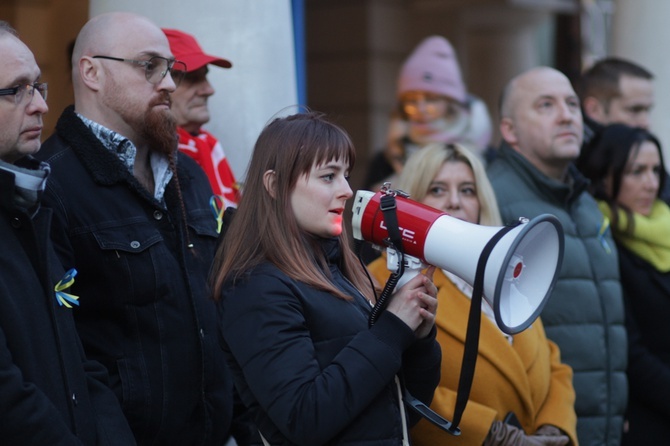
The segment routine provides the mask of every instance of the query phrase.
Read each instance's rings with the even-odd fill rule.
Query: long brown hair
[[[212,287],[215,299],[219,300],[222,287],[226,281],[239,279],[243,274],[262,262],[269,261],[291,278],[345,299],[349,298],[333,284],[327,275],[326,258],[315,237],[299,228],[289,199],[299,178],[309,174],[313,166],[335,160],[344,160],[352,170],[355,160],[355,151],[352,141],[344,129],[329,121],[321,113],[309,112],[275,119],[264,128],[256,142],[248,170],[242,196],[237,210],[218,250],[214,261],[212,273]],[[364,270],[349,246],[345,227],[339,239],[342,254],[339,267],[345,276],[369,299],[373,299],[373,292]],[[275,172],[274,198],[266,189],[263,179],[264,173],[270,170]]]

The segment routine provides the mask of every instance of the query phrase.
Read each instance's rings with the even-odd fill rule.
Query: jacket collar
[[[64,110],[56,125],[56,132],[70,147],[96,183],[105,186],[110,186],[120,183],[127,183],[136,193],[150,201],[157,201],[152,194],[145,189],[126,167],[119,157],[109,151],[78,116],[71,105]],[[186,155],[177,152],[176,170],[179,178],[189,178],[190,174],[181,165],[179,159]],[[174,181],[169,181],[166,187],[166,194],[165,199],[167,199],[168,190],[173,186]]]
[[[12,164],[0,161],[0,188],[3,192],[0,201],[2,207],[8,210],[12,210],[18,207],[26,211],[32,216],[36,214],[40,206],[41,197],[45,188],[46,182],[50,172],[50,168],[47,163],[41,162],[30,156],[25,156]]]
[[[56,131],[61,138],[66,141],[90,173],[96,183],[108,186],[124,181],[139,186],[139,184],[120,159],[108,150],[95,135],[76,114],[73,106],[68,106],[61,115],[56,126]]]
[[[505,142],[503,141],[500,147],[499,154],[500,160],[505,160],[524,181],[532,185],[535,191],[549,201],[570,204],[586,190],[589,182],[578,170],[573,163],[569,165],[565,182],[560,182],[543,174],[524,157]]]

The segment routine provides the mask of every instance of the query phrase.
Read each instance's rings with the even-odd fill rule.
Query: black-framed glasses
[[[97,55],[92,58],[106,59],[110,60],[126,62],[134,64],[143,67],[145,71],[146,80],[153,85],[159,84],[169,71],[176,86],[179,86],[185,75],[187,68],[185,63],[173,59],[169,59],[159,56],[154,56],[147,60],[139,60],[120,58],[101,55]]]
[[[30,98],[31,102],[34,95],[35,90],[37,90],[46,102],[47,96],[47,83],[36,82],[31,84],[24,84],[9,88],[0,89],[0,96],[9,96],[13,95],[14,97],[15,104],[21,104],[25,98]]]

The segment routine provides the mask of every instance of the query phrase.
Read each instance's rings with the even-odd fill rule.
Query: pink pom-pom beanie
[[[439,94],[453,99],[462,103],[466,103],[466,90],[463,82],[459,65],[453,48],[447,40],[440,36],[432,36],[425,39],[417,46],[404,63],[401,69],[398,81],[398,97],[409,91],[424,91]]]

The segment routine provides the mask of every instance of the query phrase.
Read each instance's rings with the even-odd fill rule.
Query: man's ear
[[[586,116],[595,121],[601,123],[607,122],[607,114],[603,105],[599,100],[592,96],[588,96],[582,100],[582,107]]]
[[[105,76],[100,65],[99,61],[87,56],[82,56],[78,63],[79,75],[83,83],[92,90],[96,91],[100,90],[101,76]]]
[[[501,119],[499,127],[501,135],[504,141],[511,146],[515,146],[518,141],[514,124],[511,118],[506,117]]]
[[[266,189],[268,193],[273,199],[276,198],[276,172],[273,170],[267,170],[263,176],[263,182]]]

